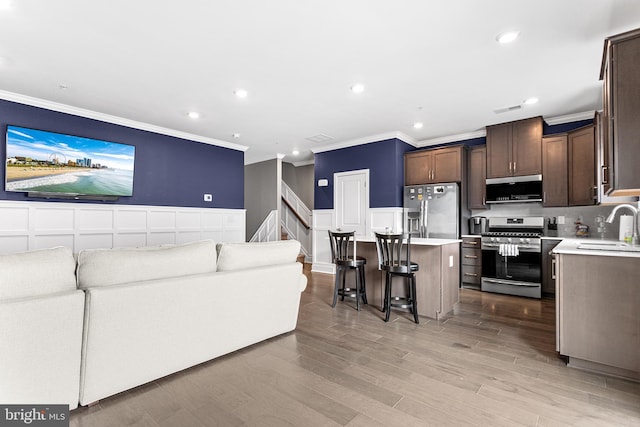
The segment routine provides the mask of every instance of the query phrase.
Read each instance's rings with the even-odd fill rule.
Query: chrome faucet
[[[638,213],[639,213],[638,209],[633,206],[629,204],[622,204],[615,207],[605,221],[608,223],[612,223],[614,219],[616,212],[620,209],[625,208],[629,210],[633,213],[632,241],[631,242],[632,245],[638,245]]]

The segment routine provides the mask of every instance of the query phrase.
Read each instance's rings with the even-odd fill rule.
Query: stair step
[[[305,255],[302,253],[300,253],[297,257],[296,261],[301,263],[304,264],[305,260]]]

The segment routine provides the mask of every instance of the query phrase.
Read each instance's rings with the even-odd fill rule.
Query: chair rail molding
[[[143,246],[166,244],[178,244],[210,238],[216,242],[244,242],[246,210],[242,209],[226,209],[79,203],[0,201],[0,252],[12,253],[58,246],[70,247],[75,254],[84,249]]]

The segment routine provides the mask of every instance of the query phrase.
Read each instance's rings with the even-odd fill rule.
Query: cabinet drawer
[[[477,249],[473,249],[462,247],[462,265],[481,266],[481,251]]]
[[[470,238],[464,237],[462,240],[462,247],[465,248],[473,248],[480,249],[481,245],[481,239],[479,238]]]
[[[462,283],[466,283],[479,285],[481,281],[481,266],[476,266],[462,265]]]

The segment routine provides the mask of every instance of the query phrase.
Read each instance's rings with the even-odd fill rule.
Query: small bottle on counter
[[[580,219],[577,219],[575,223],[576,227],[575,228],[575,233],[576,237],[584,238],[589,237],[589,226],[585,224],[584,225]]]

